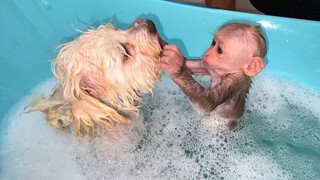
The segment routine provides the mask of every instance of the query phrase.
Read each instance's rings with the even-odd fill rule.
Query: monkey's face
[[[222,35],[218,36],[215,36],[214,41],[213,39],[212,43],[209,48],[204,54],[202,60],[203,58],[203,63],[210,71],[210,69],[215,71],[221,74],[235,73],[242,72],[243,65],[244,61],[244,59],[248,58],[247,54],[250,54],[247,49],[248,48],[244,48],[245,44],[238,38],[230,37],[226,37]]]

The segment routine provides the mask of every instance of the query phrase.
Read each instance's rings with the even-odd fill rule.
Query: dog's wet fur
[[[52,94],[49,98],[41,97],[37,98],[32,104],[27,107],[27,111],[40,111],[44,113],[48,122],[53,126],[61,129],[68,130],[76,134],[83,135],[94,135],[101,134],[104,130],[112,128],[120,124],[130,124],[133,117],[139,116],[139,107],[142,103],[141,95],[145,93],[151,93],[153,88],[160,79],[162,70],[157,65],[161,51],[161,47],[164,43],[159,36],[153,22],[146,19],[138,19],[126,30],[118,29],[111,24],[102,25],[97,28],[91,28],[72,41],[62,45],[57,56],[52,62],[52,72],[59,81]]]

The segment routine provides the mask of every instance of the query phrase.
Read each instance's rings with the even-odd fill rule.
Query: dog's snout
[[[146,29],[151,33],[153,34],[157,33],[157,30],[155,25],[152,21],[148,19],[143,19],[140,18],[136,19],[134,23],[130,26],[131,29],[136,30],[141,29],[139,28]]]
[[[139,19],[141,18],[137,19],[136,19],[130,27],[138,28],[143,22],[143,19]]]
[[[157,31],[157,30],[154,23],[150,20],[146,19],[145,22],[150,33],[156,33]]]
[[[139,18],[137,20],[136,18],[136,23],[141,24],[143,21],[143,19]]]
[[[165,41],[160,37],[159,36],[156,26],[153,21],[148,19],[143,19],[139,18],[135,20],[130,27],[132,33],[133,31],[134,33],[140,31],[141,29],[145,29],[146,30],[152,35],[157,36],[159,42],[162,49],[167,43],[166,41]]]

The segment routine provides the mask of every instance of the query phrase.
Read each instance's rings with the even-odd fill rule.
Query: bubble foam
[[[226,126],[226,122],[213,116],[199,116],[189,103],[186,97],[167,75],[163,75],[163,81],[154,89],[153,95],[144,96],[145,102],[141,109],[143,117],[134,121],[132,126],[115,130],[110,136],[92,139],[81,139],[72,137],[69,133],[52,128],[44,119],[44,114],[37,112],[26,114],[22,111],[31,98],[24,98],[10,111],[8,116],[9,122],[7,130],[1,139],[3,147],[1,153],[1,176],[10,179],[136,179],[301,179],[318,179],[320,170],[318,166],[320,162],[320,136],[319,132],[320,122],[320,112],[318,106],[320,102],[320,93],[315,91],[294,85],[283,79],[264,75],[254,79],[254,84],[248,96],[244,115],[235,131],[229,131]],[[45,92],[48,96],[55,82],[51,80],[35,88],[35,92]],[[196,77],[200,82],[207,86],[211,79],[204,77]]]

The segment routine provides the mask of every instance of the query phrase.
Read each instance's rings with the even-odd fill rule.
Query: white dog
[[[116,28],[110,24],[102,25],[95,29],[90,29],[86,32],[76,39],[63,45],[56,59],[52,60],[52,70],[55,76],[60,82],[54,90],[52,95],[47,99],[43,97],[39,98],[28,107],[27,111],[41,111],[46,114],[46,118],[49,123],[55,127],[72,131],[82,135],[89,134],[95,134],[101,129],[111,128],[118,124],[130,124],[132,117],[139,115],[139,106],[142,102],[141,95],[144,93],[151,93],[154,86],[160,80],[162,70],[157,67],[161,51],[161,44],[162,42],[152,21],[143,19],[138,19],[126,30],[121,30]]]

